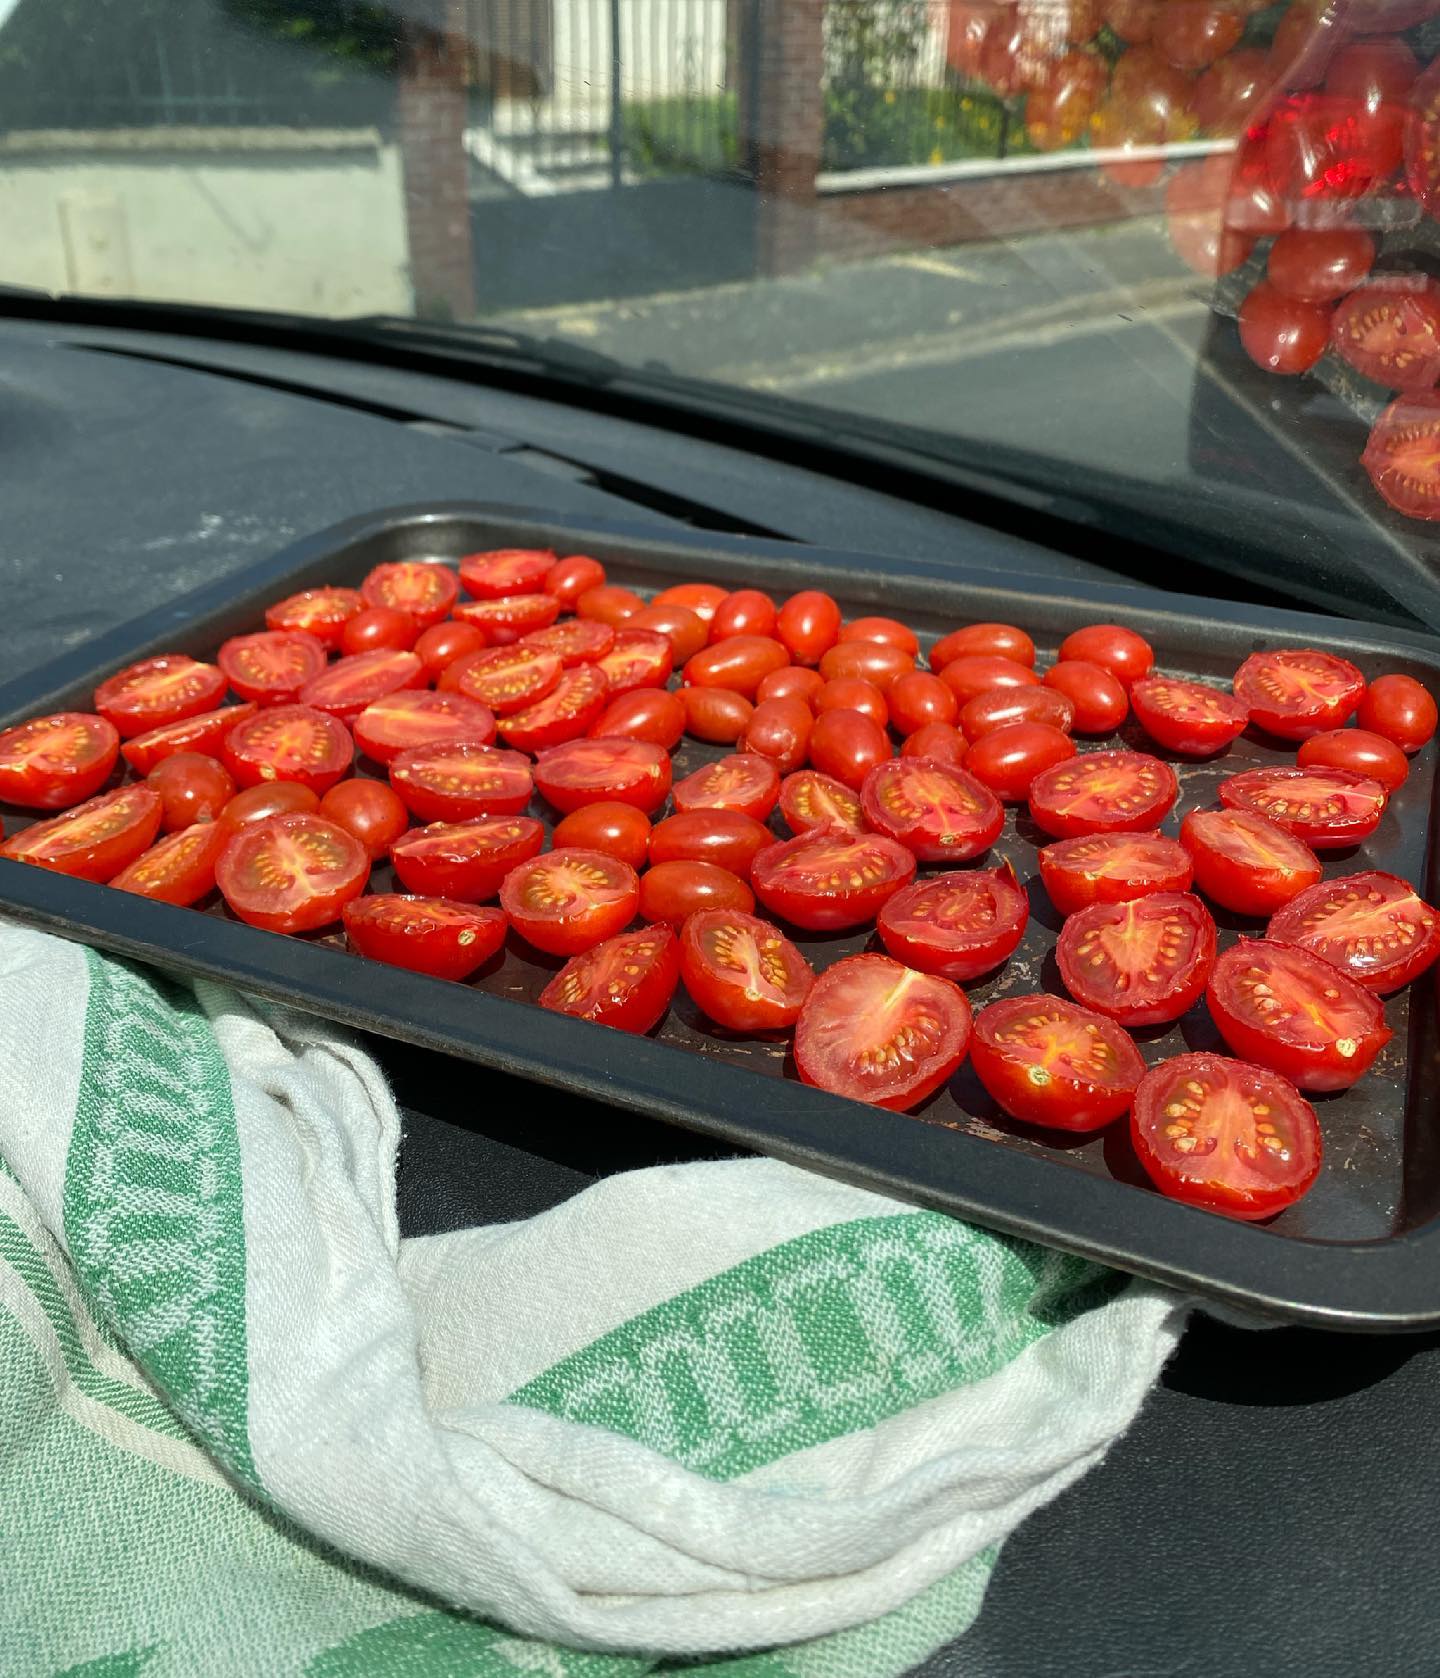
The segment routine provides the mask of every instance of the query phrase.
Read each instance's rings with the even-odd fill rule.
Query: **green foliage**
[[[715,96],[675,96],[628,103],[623,109],[622,118],[626,162],[630,167],[644,173],[727,173],[741,166],[737,100],[732,92]]]
[[[353,66],[378,73],[391,73],[396,65],[400,49],[401,23],[394,10],[370,0],[224,0],[225,9],[247,26]]]

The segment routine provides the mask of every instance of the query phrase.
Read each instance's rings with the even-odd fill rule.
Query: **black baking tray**
[[[1265,1226],[1238,1224],[1161,1197],[1139,1171],[1122,1122],[1093,1137],[1047,1137],[1005,1120],[966,1067],[913,1117],[865,1107],[799,1084],[785,1044],[728,1038],[708,1027],[683,992],[651,1038],[633,1038],[529,1005],[559,965],[515,939],[471,984],[456,985],[369,963],[346,952],[339,937],[286,938],[239,924],[217,900],[205,914],[154,903],[18,863],[0,861],[0,909],[17,920],[176,972],[208,976],[347,1024],[618,1105],[918,1203],[1276,1317],[1352,1329],[1418,1329],[1440,1324],[1440,1043],[1431,975],[1385,1004],[1394,1039],[1355,1090],[1317,1100],[1326,1149],[1321,1177],[1304,1200]],[[1165,671],[1226,678],[1251,650],[1282,644],[1332,646],[1372,674],[1402,669],[1440,691],[1440,641],[1406,631],[1173,594],[967,571],[961,555],[899,560],[645,525],[565,522],[529,509],[449,504],[393,509],[337,526],[104,636],[0,689],[0,727],[49,710],[87,707],[97,681],[135,658],[170,649],[209,657],[226,636],[258,627],[267,601],[308,585],[354,582],[378,562],[417,557],[451,561],[470,551],[518,544],[594,554],[616,580],[646,592],[689,578],[786,591],[822,584],[849,614],[877,610],[903,617],[927,642],[963,621],[1021,621],[1046,655],[1077,625],[1120,618],[1150,638]],[[1421,752],[1371,842],[1325,860],[1327,877],[1369,865],[1402,874],[1435,898],[1436,746]],[[1037,880],[1036,833],[1014,808],[991,857],[1010,856],[1030,890],[1032,915],[1025,942],[998,975],[968,988],[973,1004],[1041,988],[1063,994],[1052,951],[1059,922]],[[1261,762],[1290,760],[1285,748],[1245,735],[1219,763],[1175,762],[1183,792],[1166,830],[1231,772]],[[1146,1060],[1221,1045],[1202,1003],[1177,1024],[1138,1035]],[[869,944],[864,932],[797,939],[818,969]],[[677,755],[676,776],[720,751],[687,741]],[[1219,913],[1222,946],[1257,924]],[[0,805],[7,834],[34,816]],[[1122,730],[1119,742],[1152,749],[1144,736]],[[476,1113],[484,1115],[485,1083],[475,1083]]]

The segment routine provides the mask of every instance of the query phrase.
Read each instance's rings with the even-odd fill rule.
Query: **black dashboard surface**
[[[331,522],[388,504],[459,497],[604,516],[671,518],[895,554],[947,552],[1047,580],[1109,572],[934,512],[772,461],[435,375],[349,373],[341,363],[163,337],[0,324],[0,445],[4,451],[0,666],[8,677]],[[1433,1673],[1440,1592],[1432,1559],[1440,1528],[1440,1338],[1353,1338],[1292,1329],[1253,1333],[1198,1316],[1135,1426],[1102,1466],[1029,1521],[1006,1547],[977,1625],[920,1669],[931,1678],[1205,1678]],[[401,1227],[410,1235],[530,1215],[614,1171],[713,1151],[678,1132],[597,1106],[546,1129],[546,1095],[490,1074],[477,1100],[474,1068],[376,1042],[408,1115],[400,1178]]]

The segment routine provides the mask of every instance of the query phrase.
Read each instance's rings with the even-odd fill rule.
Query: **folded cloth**
[[[1176,1296],[1065,1256],[759,1158],[646,1170],[610,1179],[530,1221],[401,1241],[393,1191],[400,1122],[380,1071],[356,1043],[323,1023],[202,982],[194,986],[8,925],[0,931],[0,1376],[0,1659],[4,1673],[413,1675],[530,1673],[629,1678],[699,1655],[723,1678],[880,1677],[907,1669],[971,1622],[1001,1541],[1024,1517],[1094,1465],[1135,1414],[1183,1324]],[[486,1075],[466,1070],[483,1115]]]

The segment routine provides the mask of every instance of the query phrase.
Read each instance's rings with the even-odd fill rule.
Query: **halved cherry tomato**
[[[1299,767],[1331,767],[1348,769],[1380,782],[1391,794],[1407,779],[1409,767],[1405,754],[1394,742],[1362,728],[1327,730],[1311,736],[1300,745],[1296,759]]]
[[[563,610],[573,611],[579,598],[584,594],[606,582],[606,573],[602,564],[589,556],[573,555],[561,559],[547,572],[542,586],[545,592],[555,595],[561,602]]]
[[[795,663],[811,666],[818,664],[822,656],[837,640],[841,625],[841,612],[835,600],[824,591],[806,590],[791,596],[782,604],[777,618],[776,635]]]
[[[992,690],[968,700],[960,713],[960,727],[968,741],[974,742],[995,731],[1018,724],[1039,724],[1070,734],[1074,718],[1074,705],[1064,694],[1048,686],[1025,686]]]
[[[649,834],[648,860],[651,864],[688,860],[710,862],[748,881],[755,856],[775,841],[775,836],[762,822],[737,810],[705,809],[675,814],[656,824]],[[786,784],[782,782],[782,809]],[[602,844],[593,848],[610,849]]]
[[[946,663],[940,672],[940,678],[952,692],[962,707],[977,696],[1000,690],[1006,691],[1035,686],[1040,683],[1040,678],[1026,665],[998,655],[963,655]]]
[[[559,683],[563,667],[559,654],[523,645],[489,649],[468,656],[446,669],[438,684],[440,691],[455,691],[486,706],[499,718],[524,710],[555,690]]]
[[[981,977],[1009,958],[1021,941],[1029,918],[1028,900],[1019,885],[1012,865],[1007,860],[996,869],[957,871],[913,883],[888,899],[877,918],[880,937],[890,955],[912,968],[962,983]]]
[[[327,667],[325,644],[305,632],[267,632],[231,638],[221,645],[216,659],[231,686],[244,700],[267,704],[294,703],[304,685]]]
[[[459,595],[459,578],[453,570],[442,564],[417,561],[398,561],[377,566],[362,580],[361,593],[367,605],[388,607],[406,614],[423,630],[443,620],[451,611]]]
[[[51,810],[69,807],[94,795],[113,772],[119,752],[119,735],[113,724],[91,713],[64,712],[25,721],[0,733],[0,800],[25,808]]]
[[[729,591],[716,585],[701,583],[688,583],[669,587],[656,594],[652,602],[654,606],[679,606],[692,612],[702,620],[708,628],[717,610],[726,597]]]
[[[931,760],[902,758],[878,765],[867,775],[860,793],[865,819],[873,829],[904,845],[922,862],[960,862],[982,854],[997,839],[1003,825],[1003,808],[992,792],[964,770]]]
[[[310,634],[332,649],[338,648],[345,623],[364,609],[365,601],[359,590],[342,587],[322,587],[293,594],[267,608],[265,618],[267,629],[279,632],[302,632]]]
[[[753,752],[770,759],[783,776],[798,770],[805,762],[815,721],[814,713],[803,700],[793,698],[764,701],[756,706],[742,736],[741,752]]]
[[[485,745],[493,743],[496,731],[495,717],[487,706],[460,693],[405,689],[387,695],[368,706],[353,722],[356,743],[374,761],[387,765],[402,751],[416,746],[467,743]]]
[[[1341,970],[1367,989],[1384,994],[1404,987],[1430,967],[1440,953],[1440,916],[1408,882],[1389,873],[1369,871],[1314,885],[1296,896],[1273,916],[1266,931],[1267,939],[1303,947]]]
[[[248,924],[283,934],[315,930],[339,920],[345,904],[362,893],[372,865],[359,842],[346,830],[313,814],[286,814],[244,826],[231,839],[216,862],[216,882],[232,912]]]
[[[885,694],[896,680],[915,671],[914,657],[894,645],[864,641],[853,641],[834,645],[821,655],[818,671],[827,683],[839,680],[857,679],[867,681]]]
[[[1130,1128],[1132,1143],[1142,1166],[1162,1193],[1194,1206],[1242,1220],[1268,1218],[1299,1199],[1319,1175],[1322,1153],[1321,1134],[1313,1109],[1284,1078],[1266,1068],[1206,1052],[1168,1059],[1147,1073],[1135,1093]]]
[[[370,606],[347,621],[340,637],[340,651],[346,655],[383,650],[412,651],[420,633],[420,625],[407,614],[396,609],[382,606]]]
[[[1274,822],[1243,808],[1188,812],[1181,825],[1180,841],[1194,863],[1194,884],[1212,900],[1237,914],[1268,915],[1322,878],[1321,864],[1309,846]]]
[[[1280,292],[1309,303],[1333,303],[1355,289],[1369,272],[1375,256],[1375,242],[1370,234],[1360,229],[1290,229],[1276,237],[1268,258],[1267,271],[1270,282]]]
[[[635,630],[643,629],[663,635],[670,641],[674,663],[681,665],[707,644],[708,636],[706,622],[696,613],[683,606],[653,603],[626,621],[626,627]]]
[[[1129,711],[1129,701],[1125,686],[1108,670],[1088,660],[1069,660],[1055,665],[1043,676],[1044,686],[1057,692],[1070,701],[1073,709],[1073,732],[1085,735],[1107,735],[1123,723]]]
[[[474,816],[515,814],[525,808],[533,791],[532,767],[523,753],[491,746],[463,743],[416,746],[400,752],[388,765],[391,785],[413,815],[422,822],[458,822]]]
[[[222,763],[213,758],[195,753],[176,753],[162,760],[146,779],[146,784],[160,797],[162,805],[161,831],[169,834],[199,823],[216,821],[236,791],[235,781]]]
[[[601,851],[623,861],[638,870],[644,866],[650,853],[652,830],[648,817],[632,804],[609,800],[583,806],[563,818],[554,828],[553,841],[556,848],[577,848]]]
[[[160,727],[124,742],[120,752],[139,775],[146,775],[165,757],[181,751],[192,751],[209,756],[220,756],[224,739],[231,729],[255,714],[257,707],[252,702],[230,707],[225,707]]]
[[[816,718],[809,740],[808,750],[811,763],[819,771],[858,789],[872,770],[892,759],[892,749],[885,731],[870,718],[856,710],[828,711]]]
[[[602,658],[616,645],[616,630],[610,626],[593,620],[570,618],[535,630],[523,637],[522,646],[556,654],[565,668]]]
[[[887,696],[890,723],[901,735],[907,738],[929,724],[954,725],[959,711],[958,700],[941,679],[927,672],[916,670],[897,677],[890,685]]]
[[[769,815],[779,797],[780,774],[770,759],[756,754],[734,754],[703,766],[674,784],[672,794],[676,810],[680,812],[721,809],[735,810],[762,821]]]
[[[515,866],[501,886],[501,902],[517,932],[537,948],[551,954],[570,956],[612,937],[634,918],[639,902],[639,880],[633,868],[606,853],[581,849],[556,849]]]
[[[680,943],[681,976],[696,1005],[713,1021],[729,1030],[750,1035],[787,1029],[794,1024],[814,982],[814,974],[798,948],[772,923],[734,910],[715,909],[697,912],[685,922]]]
[[[201,822],[160,839],[108,882],[113,888],[180,907],[193,905],[215,888],[215,864],[231,836],[215,822]]]
[[[942,723],[927,723],[904,740],[900,754],[902,758],[924,758],[958,767],[962,766],[967,748],[966,736],[959,729]]]
[[[969,745],[964,762],[965,770],[1004,802],[1024,802],[1035,777],[1043,771],[1074,756],[1075,746],[1069,735],[1045,723],[1016,722],[983,734]]]
[[[1287,740],[1301,740],[1312,734],[1339,727],[1353,714],[1365,692],[1365,678],[1353,664],[1337,655],[1309,648],[1281,649],[1253,654],[1242,663],[1233,679],[1234,693],[1258,727]]]
[[[495,599],[513,595],[523,595],[547,589],[547,578],[558,562],[554,551],[533,549],[500,549],[473,553],[461,558],[458,565],[460,580],[465,591],[474,599]]]
[[[649,815],[663,803],[671,787],[671,765],[668,751],[652,743],[633,739],[586,738],[573,740],[540,751],[534,769],[535,784],[550,804],[563,813],[606,800],[630,803]]]
[[[508,645],[554,624],[560,613],[560,602],[555,596],[540,592],[462,603],[454,608],[455,620],[480,628],[491,644],[498,646]]]
[[[423,632],[415,643],[413,649],[424,665],[428,676],[433,679],[438,678],[446,668],[464,656],[484,649],[489,644],[485,632],[477,626],[452,621],[448,621],[431,627]]]
[[[440,897],[376,894],[355,899],[344,906],[343,919],[349,944],[362,956],[449,981],[463,981],[497,953],[503,943],[507,927],[506,915],[498,909],[479,908]]]
[[[544,830],[540,821],[524,816],[477,818],[457,823],[437,823],[405,834],[391,845],[391,859],[400,882],[411,892],[479,903],[497,895],[505,878],[515,867],[539,854],[544,843]]]
[[[1368,837],[1377,827],[1389,798],[1383,786],[1373,779],[1343,769],[1275,767],[1250,770],[1224,780],[1218,789],[1221,802],[1231,809],[1244,809],[1274,822],[1318,851],[1346,848]]]
[[[648,1032],[662,1019],[669,1006],[679,979],[680,961],[677,939],[670,927],[662,923],[612,937],[572,957],[540,994],[539,1005],[555,1012],[637,1034]]]
[[[978,623],[965,626],[950,632],[933,645],[928,656],[931,670],[938,674],[948,664],[962,657],[996,657],[1005,659],[1033,669],[1036,654],[1033,640],[1025,631],[1012,625],[997,623]]]
[[[264,708],[227,732],[222,745],[223,762],[241,789],[272,781],[296,781],[310,788],[318,797],[350,771],[355,746],[344,724],[329,714],[304,705]]]
[[[1127,1110],[1146,1068],[1127,1032],[1105,1016],[1054,996],[1035,994],[992,1002],[976,1017],[970,1060],[983,1086],[1000,1107],[1015,1119],[1049,1128],[1086,1132],[1100,1128]]]
[[[1433,215],[1440,206],[1440,74],[1436,73],[1432,64],[1411,89],[1404,135],[1405,178],[1410,191],[1429,214]]]
[[[752,635],[736,635],[708,646],[689,659],[683,668],[682,679],[685,685],[727,689],[751,699],[764,676],[789,664],[789,653],[780,642],[771,638]]]
[[[590,589],[579,596],[575,603],[575,611],[582,618],[601,622],[617,628],[645,608],[645,602],[630,589],[606,583]]]
[[[499,725],[499,733],[511,747],[533,755],[542,749],[584,736],[603,711],[608,697],[607,679],[596,665],[582,665],[563,672],[558,682],[550,692],[526,709],[503,717]]]
[[[412,651],[381,649],[374,651],[344,656],[305,685],[301,692],[300,705],[325,712],[344,721],[352,721],[367,707],[386,695],[400,690],[423,687],[426,682],[425,666]]]
[[[1129,696],[1136,716],[1151,738],[1162,748],[1184,756],[1209,757],[1225,749],[1246,727],[1250,717],[1249,707],[1232,695],[1197,681],[1154,675],[1134,682]]]
[[[1370,684],[1355,715],[1358,725],[1393,742],[1410,756],[1419,751],[1434,735],[1437,724],[1437,709],[1435,701],[1423,684],[1404,674],[1389,674],[1380,677]]]
[[[1111,624],[1098,624],[1084,627],[1069,634],[1061,644],[1058,657],[1060,661],[1081,661],[1097,666],[1111,675],[1128,691],[1133,682],[1149,674],[1154,664],[1154,653],[1149,643],[1137,633],[1122,626]]]
[[[747,914],[754,910],[755,902],[751,888],[738,875],[707,861],[677,860],[653,865],[640,878],[639,916],[648,922],[663,921],[680,928],[692,913],[704,910],[739,911]]]
[[[606,677],[612,697],[635,690],[663,688],[673,670],[673,651],[667,638],[655,632],[624,627],[617,631],[612,649],[595,660],[596,668]]]
[[[884,729],[889,724],[889,710],[884,696],[875,685],[861,678],[838,678],[824,683],[813,702],[813,713],[817,716],[831,710],[854,710],[870,718],[879,728]]]
[[[1331,1091],[1349,1088],[1362,1076],[1391,1037],[1378,999],[1338,968],[1305,948],[1279,943],[1243,939],[1218,957],[1205,994],[1210,1013],[1226,1042],[1238,1057],[1272,1068],[1306,1091]]]
[[[946,979],[917,972],[881,955],[856,955],[837,962],[817,979],[800,1011],[795,1030],[795,1062],[802,1080],[828,1092],[896,1111],[911,1110],[947,1082],[964,1059],[971,1032],[971,1010],[963,991]]]
[[[774,600],[762,591],[753,589],[741,589],[727,595],[717,607],[709,628],[709,641],[713,643],[739,635],[769,637],[773,635],[777,618],[777,609]]]
[[[1029,815],[1044,832],[1060,839],[1095,833],[1148,831],[1158,827],[1176,800],[1179,785],[1171,767],[1148,754],[1116,750],[1085,754],[1044,771],[1032,782],[1029,795]]]
[[[770,911],[796,926],[813,931],[839,930],[872,922],[886,901],[915,877],[915,855],[885,835],[830,828],[811,830],[789,840],[777,842],[759,853],[752,864],[751,883],[759,899]]]
[[[686,717],[684,706],[676,695],[663,689],[641,688],[625,692],[610,700],[588,732],[591,737],[625,738],[649,742],[668,751],[677,746],[684,732]]]
[[[743,695],[728,689],[703,687],[682,687],[676,692],[686,714],[685,733],[711,744],[734,744],[741,738],[754,710],[752,702]]]
[[[159,795],[146,786],[130,785],[93,798],[67,811],[19,831],[0,847],[0,857],[31,863],[81,879],[103,884],[130,865],[156,840],[163,811]]]
[[[264,782],[237,793],[225,807],[215,825],[229,837],[243,827],[281,814],[318,812],[320,804],[319,796],[309,787],[293,781]]]
[[[348,779],[331,788],[320,802],[318,814],[352,834],[361,844],[373,863],[387,854],[391,845],[405,833],[409,825],[409,814],[403,802],[389,785],[374,780]]]
[[[1120,833],[1088,835],[1056,842],[1038,851],[1042,882],[1055,908],[1065,916],[1093,905],[1126,902],[1155,893],[1177,893],[1187,891],[1195,872],[1188,852],[1175,840],[1155,833],[1137,834]]]
[[[1384,410],[1374,424],[1361,459],[1374,487],[1387,504],[1408,517],[1424,520],[1440,519],[1440,417],[1440,392],[1426,391],[1401,395]]]
[[[1368,283],[1353,290],[1337,308],[1329,325],[1329,342],[1339,356],[1367,378],[1390,389],[1407,392],[1429,391],[1440,376],[1440,284],[1424,274],[1374,275]]]
[[[865,825],[859,792],[841,781],[811,768],[787,776],[782,782],[779,801],[782,816],[794,834],[799,834],[818,828],[835,827],[859,833]]]
[[[202,663],[184,654],[164,654],[141,660],[102,682],[94,694],[94,709],[117,729],[122,738],[129,738],[171,723],[197,716],[218,706],[226,691],[226,677],[215,664]]]
[[[1121,903],[1095,904],[1068,917],[1060,934],[1056,954],[1063,982],[1076,1001],[1132,1028],[1169,1022],[1182,1016],[1200,999],[1216,957],[1216,931],[1213,919],[1198,898],[1186,891],[1149,894]]]

